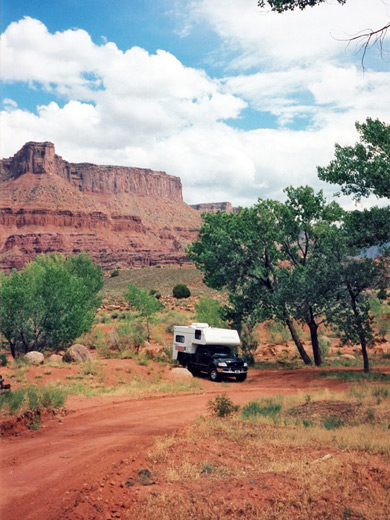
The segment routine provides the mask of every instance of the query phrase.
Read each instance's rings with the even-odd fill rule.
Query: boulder
[[[193,378],[193,376],[190,371],[184,368],[178,367],[173,367],[171,371],[171,376],[175,379],[179,380],[180,379],[189,379]]]
[[[36,366],[40,365],[44,363],[44,355],[40,352],[36,351],[32,351],[27,353],[24,357],[29,363]]]
[[[75,344],[68,348],[65,353],[62,359],[66,362],[87,362],[92,360],[92,357],[87,347],[81,344]]]
[[[49,361],[53,363],[58,363],[62,361],[63,358],[64,357],[58,354],[53,354],[48,357]]]
[[[356,360],[356,357],[354,355],[350,354],[343,354],[339,357],[341,358],[349,360]]]

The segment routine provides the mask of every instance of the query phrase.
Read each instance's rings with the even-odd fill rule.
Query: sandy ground
[[[344,383],[319,378],[316,369],[293,370],[295,371],[252,370],[246,382],[222,385],[202,379],[204,392],[200,394],[152,397],[137,400],[124,397],[109,396],[92,398],[70,397],[67,403],[68,413],[61,417],[48,418],[39,431],[24,430],[17,435],[3,438],[1,445],[1,481],[0,518],[6,520],[35,519],[46,520],[73,518],[72,511],[77,505],[81,490],[99,487],[116,468],[124,464],[136,463],[137,459],[153,442],[156,437],[170,433],[192,422],[207,411],[207,401],[223,391],[236,403],[241,405],[258,397],[279,394],[284,395],[323,388],[341,390],[347,388]],[[103,502],[109,500],[111,486],[102,484],[101,492]]]

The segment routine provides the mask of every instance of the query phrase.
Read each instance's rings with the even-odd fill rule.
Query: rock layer
[[[57,251],[67,254],[76,254],[84,250],[107,269],[118,265],[123,266],[181,263],[186,261],[185,248],[188,242],[196,239],[200,223],[199,213],[183,202],[180,178],[151,170],[117,166],[99,166],[87,163],[69,163],[56,154],[53,143],[37,143],[29,142],[11,158],[0,161],[0,268],[7,271],[13,268],[20,268],[38,254]]]

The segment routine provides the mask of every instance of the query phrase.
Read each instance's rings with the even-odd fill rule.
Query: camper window
[[[178,343],[185,343],[185,337],[182,335],[176,335],[175,340]]]
[[[196,340],[200,340],[201,338],[201,331],[200,329],[196,329],[195,332],[195,338]]]

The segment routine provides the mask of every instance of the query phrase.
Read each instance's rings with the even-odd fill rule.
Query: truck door
[[[211,357],[209,350],[205,347],[200,347],[199,358],[198,363],[198,367],[200,370],[207,371],[212,358]]]

